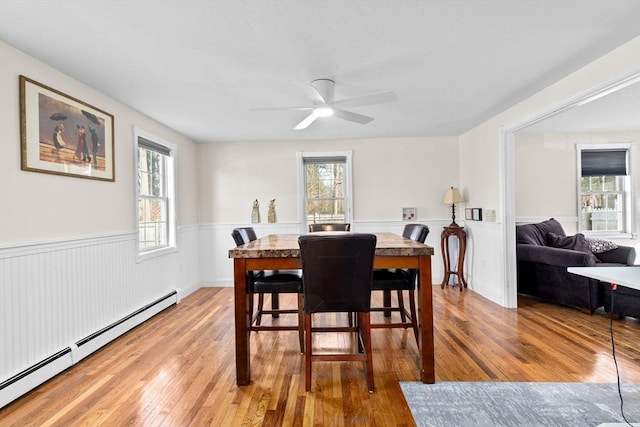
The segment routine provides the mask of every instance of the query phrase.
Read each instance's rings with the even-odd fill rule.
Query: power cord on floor
[[[611,307],[609,315],[610,315],[610,333],[612,349],[612,354],[616,371],[618,393],[620,401],[620,409],[621,415],[623,419],[629,426],[633,426],[627,419],[624,413],[624,402],[622,394],[619,370],[617,361],[616,356],[614,336],[613,328],[614,322],[613,323],[614,311],[614,295],[617,288],[617,284],[611,283]]]

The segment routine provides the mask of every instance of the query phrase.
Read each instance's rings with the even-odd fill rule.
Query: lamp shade
[[[465,200],[457,188],[454,187],[450,187],[450,189],[446,191],[442,201],[443,204],[448,204],[461,203],[465,201]]]

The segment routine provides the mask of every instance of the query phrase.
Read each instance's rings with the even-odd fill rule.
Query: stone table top
[[[229,250],[229,258],[298,258],[300,255],[298,240],[299,234],[278,234],[274,235],[269,235]],[[384,232],[379,233],[374,233],[377,237],[377,241],[375,253],[376,257],[390,256],[416,256],[433,255],[434,251],[433,247],[427,245],[392,233]],[[349,234],[349,232],[321,232],[313,234],[325,234],[329,235],[342,234]]]

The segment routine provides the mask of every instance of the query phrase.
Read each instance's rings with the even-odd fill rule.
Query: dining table
[[[252,315],[250,302],[253,297],[247,290],[247,272],[258,270],[289,270],[302,268],[297,234],[275,234],[262,237],[229,250],[229,258],[233,258],[234,272],[235,338],[236,360],[236,383],[240,386],[249,385],[251,378],[250,347],[250,329]],[[377,239],[374,262],[374,269],[399,268],[419,269],[417,288],[419,337],[418,342],[420,380],[425,383],[435,383],[432,284],[431,258],[434,253],[433,247],[389,232],[374,233]]]

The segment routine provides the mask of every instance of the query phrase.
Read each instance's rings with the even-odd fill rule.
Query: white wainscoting
[[[506,274],[504,264],[505,256],[501,249],[502,229],[499,223],[480,221],[466,221],[464,225],[467,233],[467,249],[465,259],[465,278],[468,284],[469,288],[490,300],[503,306],[506,304],[505,287]],[[515,282],[510,286],[516,286]]]
[[[110,330],[110,340],[148,318],[148,314],[166,307],[167,301],[175,302],[199,287],[198,268],[198,253],[199,227],[181,228],[178,233],[178,251],[138,262],[136,233],[94,237],[0,248],[0,281],[2,292],[0,300],[0,407],[16,398],[15,389],[23,393],[84,357],[107,342],[103,336],[78,352],[77,343],[111,325],[118,325]],[[45,363],[47,374],[28,377],[24,373],[42,365],[54,355],[59,355],[55,362]],[[137,324],[132,315],[146,307],[147,314],[136,314]],[[23,385],[16,386],[15,376],[20,376]],[[147,307],[155,302],[158,308]]]

